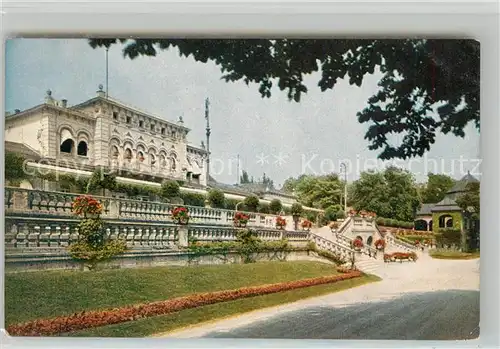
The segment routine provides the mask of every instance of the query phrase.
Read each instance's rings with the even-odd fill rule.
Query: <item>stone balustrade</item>
[[[5,192],[5,207],[6,215],[27,215],[67,217],[72,216],[71,207],[72,202],[79,194],[6,187]],[[177,205],[166,203],[104,197],[95,196],[103,205],[103,211],[102,218],[107,219],[117,219],[131,221],[160,222],[172,222],[171,212]],[[190,213],[190,223],[197,224],[232,226],[236,211],[221,209],[192,206],[186,206]],[[245,212],[249,217],[248,226],[275,229],[276,216],[267,214]]]
[[[359,252],[374,258],[377,258],[378,249],[372,247],[365,244],[364,245],[360,250]],[[349,238],[340,234],[335,234],[335,237],[337,241],[345,246],[351,246],[351,244],[352,240]]]
[[[385,238],[388,243],[405,251],[409,251],[411,252],[416,250],[416,247],[408,243],[398,239],[394,236],[391,234],[386,234]]]
[[[328,240],[313,233],[309,233],[309,240],[316,244],[317,247],[322,250],[326,250],[335,254],[339,256],[347,262],[353,259],[355,251],[334,241]]]

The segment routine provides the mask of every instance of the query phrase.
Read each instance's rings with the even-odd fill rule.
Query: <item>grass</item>
[[[13,324],[35,319],[66,315],[85,310],[96,310],[169,299],[194,293],[216,291],[266,284],[291,281],[335,274],[335,267],[329,264],[314,262],[299,261],[295,262],[263,262],[251,264],[237,264],[181,267],[157,267],[134,269],[107,270],[91,272],[69,271],[47,271],[5,274],[5,321],[7,326]],[[226,306],[222,305],[219,311]]]
[[[480,253],[479,251],[468,253],[469,252],[464,252],[452,250],[445,250],[439,249],[437,250],[432,250],[428,253],[432,258],[439,259],[463,260],[475,259],[480,257]]]
[[[143,337],[165,333],[171,331],[185,327],[228,317],[264,308],[276,306],[308,298],[345,290],[354,287],[381,280],[377,276],[369,275],[365,275],[358,278],[346,280],[331,284],[315,286],[283,292],[210,305],[192,309],[185,310],[171,314],[136,320],[136,321],[106,326],[64,334],[64,336],[91,337]]]

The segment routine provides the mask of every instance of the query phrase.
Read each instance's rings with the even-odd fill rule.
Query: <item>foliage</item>
[[[100,244],[98,248],[95,248],[91,245],[83,241],[81,241],[71,245],[69,248],[69,252],[72,257],[76,260],[82,261],[88,266],[90,270],[94,270],[98,263],[109,259],[119,254],[123,253],[126,249],[126,245],[124,241],[118,240],[109,240],[111,241],[106,241]]]
[[[236,212],[234,216],[233,221],[236,226],[246,225],[249,219],[249,216],[244,213],[240,212]]]
[[[304,215],[308,220],[312,222],[316,222],[318,217],[319,213],[314,211],[306,210]]]
[[[291,214],[295,216],[300,216],[303,212],[303,208],[301,204],[299,203],[293,203],[291,207]]]
[[[441,229],[440,228],[439,233],[435,234],[436,236],[436,243],[441,246],[452,246],[454,245],[459,246],[461,243],[462,234],[460,230],[458,229],[449,228],[447,229]]]
[[[480,213],[480,183],[476,182],[467,183],[466,192],[462,194],[455,200],[457,204],[462,210],[467,211],[471,209],[474,214],[476,219],[479,219]]]
[[[86,216],[87,214],[91,214],[98,215],[102,213],[103,206],[100,202],[90,195],[82,195],[75,198],[72,204],[72,211],[77,215],[82,215]]]
[[[443,199],[448,191],[452,188],[455,182],[450,176],[443,174],[438,174],[428,173],[428,180],[424,188],[422,188],[420,195],[423,203],[437,203]]]
[[[306,219],[301,222],[301,224],[302,228],[306,229],[310,229],[312,226],[312,222],[310,220]]]
[[[268,204],[264,203],[260,203],[258,209],[258,211],[259,213],[268,214],[270,213],[270,209]]]
[[[338,211],[337,211],[336,215],[336,219],[344,219],[346,218],[346,214],[342,209]]]
[[[379,249],[384,249],[386,245],[386,241],[383,239],[378,239],[377,241],[376,239],[374,246]]]
[[[247,210],[251,212],[256,212],[259,205],[259,199],[258,197],[254,195],[250,195],[244,199],[244,204]]]
[[[182,207],[177,207],[172,210],[172,219],[177,222],[179,223],[186,222],[189,218],[189,211],[186,207],[180,206]]]
[[[276,227],[281,229],[282,228],[286,227],[286,219],[280,216],[276,217]]]
[[[416,211],[420,204],[416,187],[415,181],[412,174],[405,170],[391,166],[387,168],[382,172],[362,172],[359,179],[354,182],[353,197],[352,196],[353,205],[356,210],[365,210],[374,212],[379,216],[404,221],[412,221]]]
[[[25,172],[24,167],[25,158],[22,156],[15,153],[9,152],[5,152],[5,179],[11,181],[20,181],[28,177],[27,173]]]
[[[471,39],[458,40],[453,39],[257,39],[92,39],[88,42],[93,48],[122,43],[124,56],[133,59],[139,56],[156,56],[158,51],[177,48],[181,56],[191,56],[197,61],[205,63],[209,60],[220,66],[225,81],[243,81],[247,84],[258,83],[261,97],[270,97],[274,83],[281,90],[287,90],[288,99],[299,102],[302,95],[308,91],[303,79],[305,75],[321,71],[321,76],[318,85],[322,91],[333,89],[339,79],[348,79],[349,84],[361,86],[365,76],[378,72],[382,75],[377,92],[367,100],[368,106],[357,114],[359,122],[370,124],[364,138],[370,141],[369,150],[383,149],[379,155],[380,159],[405,158],[424,155],[435,141],[437,131],[463,137],[466,125],[472,121],[479,130],[480,45],[478,41]]]
[[[86,192],[89,193],[100,188],[105,189],[111,190],[115,190],[117,186],[116,177],[113,173],[104,173],[104,168],[97,168],[92,174],[87,183]]]
[[[388,254],[384,254],[384,261],[386,262],[390,262],[399,260],[401,262],[404,260],[413,261],[415,262],[418,258],[417,254],[414,252],[405,253],[403,252],[394,252],[396,253]]]
[[[355,248],[363,248],[364,245],[362,240],[357,238],[352,241],[352,246]]]
[[[331,221],[336,221],[338,217],[338,212],[341,211],[341,206],[338,204],[331,206],[326,209],[324,215],[325,220],[327,223]]]
[[[175,197],[180,197],[180,186],[178,182],[176,181],[171,180],[169,181],[164,181],[161,186],[161,196],[166,199],[177,198]]]
[[[180,196],[183,201],[184,205],[190,206],[194,206],[203,207],[205,206],[206,195],[198,193],[184,192],[182,190]]]
[[[318,255],[327,259],[333,262],[338,265],[342,265],[346,263],[346,261],[340,257],[340,256],[329,251],[328,250],[318,249],[317,245],[313,242],[309,240],[305,248],[309,251],[317,253]]]
[[[333,174],[331,175],[323,175],[319,176],[311,175],[301,175],[296,179],[290,178],[285,181],[284,187],[288,187],[287,191],[294,191],[297,196],[299,202],[306,206],[322,209],[338,204],[340,200],[342,192],[342,185],[337,175]]]
[[[221,190],[217,189],[210,189],[208,192],[207,197],[211,207],[218,208],[224,208],[225,204],[225,198],[224,194]]]
[[[282,209],[282,204],[280,200],[278,199],[273,199],[269,204],[269,209],[272,214],[278,214]]]
[[[116,186],[115,191],[120,193],[124,193],[131,197],[140,196],[145,196],[156,195],[161,196],[161,188],[150,186],[145,185],[133,184],[117,183]]]
[[[242,170],[242,175],[240,177],[240,184],[244,184],[253,183],[253,177],[251,181],[248,174],[249,173],[245,170]]]
[[[225,198],[225,209],[232,210],[236,210],[236,205],[241,202],[242,202],[241,200]]]
[[[12,325],[7,328],[8,333],[13,336],[47,336],[89,328],[125,322],[147,317],[162,315],[187,309],[222,302],[226,302],[243,298],[281,292],[294,289],[337,282],[344,280],[361,277],[362,273],[358,271],[350,271],[350,272],[333,275],[288,282],[264,285],[200,294],[194,294],[167,300],[128,306],[113,309],[89,311],[48,319],[35,320],[22,324]]]

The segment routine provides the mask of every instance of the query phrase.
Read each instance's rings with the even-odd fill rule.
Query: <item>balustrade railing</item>
[[[359,252],[374,258],[377,258],[378,249],[372,247],[365,244],[360,250]],[[351,246],[352,240],[349,238],[343,235],[337,234],[335,234],[335,238],[342,244],[345,246]]]
[[[48,191],[6,187],[4,191],[6,215],[30,214],[58,216],[71,215],[71,205],[73,201],[79,194]],[[103,218],[159,222],[172,222],[171,215],[172,209],[180,205],[165,203],[95,196],[103,205]],[[221,209],[192,206],[184,205],[189,209],[191,223],[215,225],[233,225],[233,219],[236,211]],[[275,228],[276,216],[265,214],[245,212],[249,217],[248,227],[256,227]]]
[[[309,240],[313,242],[320,249],[329,251],[341,257],[345,262],[352,260],[354,256],[355,251],[350,248],[338,243],[324,238],[313,233],[309,233]]]

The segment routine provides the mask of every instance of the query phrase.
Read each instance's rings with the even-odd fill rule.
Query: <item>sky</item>
[[[227,83],[221,80],[220,68],[211,62],[205,63],[196,62],[191,58],[180,57],[175,49],[162,52],[155,57],[140,57],[133,60],[123,57],[121,45],[114,45],[109,51],[109,96],[170,121],[183,117],[185,126],[191,129],[187,139],[196,146],[206,139],[205,132],[204,101],[208,97],[210,101],[210,127],[211,175],[221,182],[233,184],[238,180],[238,155],[239,159],[239,172],[243,169],[256,179],[265,173],[279,188],[287,178],[307,174],[339,173],[341,162],[346,162],[348,181],[356,180],[362,170],[382,169],[389,164],[376,159],[379,151],[369,151],[369,142],[363,138],[369,124],[359,124],[356,113],[366,107],[368,98],[376,92],[381,73],[366,76],[361,87],[351,86],[341,79],[332,90],[321,92],[317,85],[321,73],[312,74],[305,77],[308,93],[302,97],[300,103],[289,101],[285,91],[273,90],[271,98],[262,98],[255,83],[248,86],[243,81]],[[106,67],[104,49],[91,49],[86,39],[13,39],[6,42],[6,111],[23,110],[43,103],[46,92],[50,88],[55,99],[67,99],[70,106],[94,97],[100,83],[105,85]],[[479,132],[470,124],[466,129],[466,138],[439,134],[435,143],[424,157],[393,163],[411,171],[419,182],[425,181],[428,172],[448,174],[457,180],[468,172],[480,178]]]

